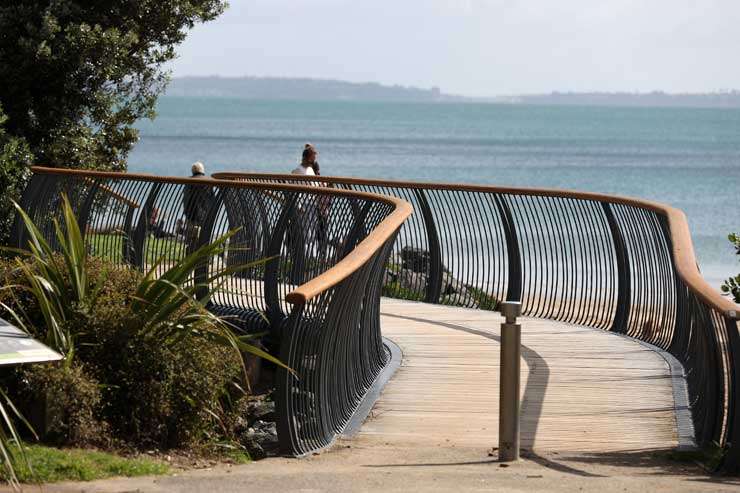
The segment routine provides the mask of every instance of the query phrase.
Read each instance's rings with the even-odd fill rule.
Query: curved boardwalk
[[[665,449],[677,446],[676,422],[671,377],[668,365],[661,355],[630,339],[598,330],[562,323],[522,317],[522,428],[522,448],[538,451],[607,452],[645,449]],[[498,443],[498,396],[500,315],[490,312],[383,299],[381,312],[383,335],[398,344],[404,353],[402,366],[388,384],[356,439],[362,445],[388,445],[395,448],[437,446],[491,448]]]

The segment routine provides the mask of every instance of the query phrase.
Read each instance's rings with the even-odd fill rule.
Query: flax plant
[[[216,269],[197,282],[195,272],[201,267],[207,265],[208,260],[225,252],[227,242],[238,230],[233,230],[196,250],[171,266],[162,275],[156,275],[165,258],[161,257],[150,266],[131,298],[131,312],[135,317],[140,331],[155,336],[161,343],[192,333],[215,343],[253,354],[283,366],[281,362],[258,347],[248,342],[249,336],[236,336],[228,319],[213,314],[206,309],[213,292],[217,292],[234,273],[249,269],[271,259],[262,259],[247,264]],[[62,195],[62,212],[64,227],[54,218],[53,223],[58,249],[53,248],[29,216],[16,203],[16,208],[28,232],[28,250],[14,250],[31,260],[25,263],[18,257],[17,268],[22,272],[27,288],[38,302],[46,329],[45,342],[68,358],[72,356],[74,349],[73,336],[66,324],[74,312],[85,312],[95,303],[102,279],[90,279],[87,269],[87,248],[72,208],[67,198]],[[216,285],[214,290],[207,288]]]
[[[168,268],[161,275],[157,274],[164,261],[164,256],[151,265],[129,299],[130,313],[129,327],[152,338],[153,343],[169,344],[189,335],[193,335],[234,350],[239,354],[244,380],[248,382],[242,353],[247,352],[268,360],[292,371],[277,359],[250,342],[250,336],[238,336],[228,318],[215,315],[207,310],[212,292],[217,292],[233,273],[249,269],[271,259],[265,259],[242,265],[214,269],[203,276],[196,275],[211,259],[223,253],[229,240],[238,230],[234,230],[203,246]],[[62,195],[62,211],[63,225],[56,219],[52,221],[56,241],[53,247],[23,208],[15,204],[17,212],[26,228],[28,243],[26,249],[7,249],[18,255],[14,263],[21,276],[21,285],[2,287],[12,291],[26,290],[37,302],[44,327],[42,331],[44,342],[64,356],[66,365],[70,364],[75,352],[75,341],[70,321],[79,319],[79,314],[86,314],[94,306],[105,277],[105,271],[96,279],[91,279],[87,266],[88,254],[83,235],[67,197]],[[13,466],[19,455],[25,457],[14,423],[16,419],[32,429],[5,393],[0,390],[0,457],[9,482],[15,489],[19,485]],[[12,316],[17,324],[27,332],[24,322],[32,319],[20,309],[16,312],[1,302],[1,307]],[[77,334],[85,327],[76,327]]]

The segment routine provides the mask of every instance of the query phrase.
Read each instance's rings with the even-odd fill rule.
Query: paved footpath
[[[383,300],[383,333],[403,350],[403,364],[385,390],[358,434],[341,440],[329,451],[302,459],[273,458],[242,466],[227,466],[155,478],[116,479],[87,483],[69,483],[44,486],[44,491],[73,492],[196,492],[295,491],[299,492],[396,491],[600,491],[740,491],[740,480],[708,477],[694,463],[677,463],[667,458],[678,442],[671,373],[662,356],[629,339],[584,327],[523,318],[522,409],[522,461],[507,466],[496,462],[493,448],[497,442],[499,325],[502,319],[495,313],[389,300]]]

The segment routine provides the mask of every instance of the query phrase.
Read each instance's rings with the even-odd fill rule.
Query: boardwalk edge
[[[673,393],[674,405],[674,415],[676,423],[678,442],[677,451],[693,451],[698,450],[690,403],[685,371],[683,366],[677,358],[667,351],[659,347],[649,343],[627,335],[614,332],[609,332],[621,337],[625,337],[636,342],[660,355],[666,362],[669,368]]]
[[[360,430],[382,392],[386,384],[390,380],[401,365],[402,359],[402,352],[399,346],[391,340],[384,337],[383,342],[389,354],[389,361],[368,390],[348,422],[342,431],[340,438],[346,439],[354,437]]]

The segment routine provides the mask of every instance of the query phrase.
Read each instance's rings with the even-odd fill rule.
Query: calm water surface
[[[252,101],[163,97],[160,101],[157,120],[140,122],[141,139],[130,157],[130,170],[172,175],[187,175],[192,161],[203,160],[209,172],[233,170],[288,172],[297,165],[304,142],[312,142],[319,148],[322,173],[349,176],[576,189],[641,197],[667,203],[684,210],[688,217],[702,270],[713,285],[740,269],[726,238],[727,233],[740,230],[740,110],[655,108],[557,107],[478,104],[389,104],[385,103]]]

